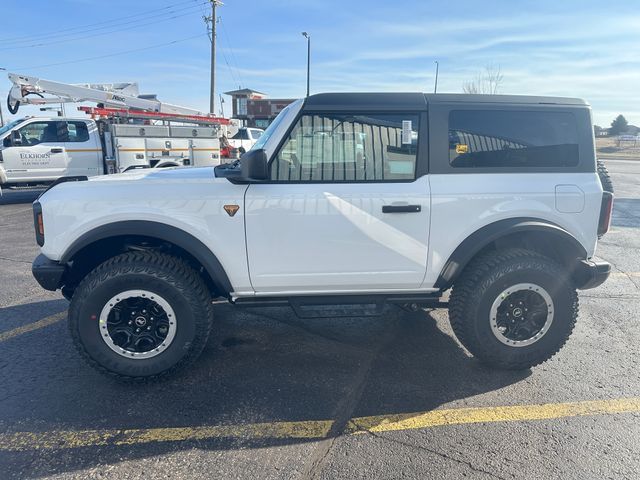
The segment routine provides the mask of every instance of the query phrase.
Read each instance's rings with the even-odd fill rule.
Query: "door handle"
[[[50,152],[53,153],[63,153],[63,149],[61,148],[51,148]]]
[[[421,205],[382,205],[382,213],[416,213],[421,212]]]

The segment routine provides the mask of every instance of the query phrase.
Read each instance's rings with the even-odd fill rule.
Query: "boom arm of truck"
[[[24,75],[9,73],[8,76],[13,85],[10,90],[7,100],[9,111],[13,114],[17,113],[20,104],[41,105],[51,103],[63,103],[88,101],[103,104],[107,106],[141,110],[152,112],[172,114],[207,116],[207,114],[197,110],[161,102],[155,98],[139,96],[137,83],[89,84],[67,84]],[[55,98],[43,96],[50,95]]]

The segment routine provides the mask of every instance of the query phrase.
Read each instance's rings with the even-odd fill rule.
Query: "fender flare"
[[[74,256],[84,248],[97,241],[113,237],[130,235],[148,237],[174,244],[189,253],[200,263],[211,278],[216,290],[225,295],[233,291],[231,283],[222,265],[214,253],[198,239],[192,235],[179,228],[157,222],[132,220],[111,223],[100,226],[83,234],[70,245],[61,257],[60,263],[65,264],[72,260]]]
[[[162,162],[160,162],[153,167],[151,168],[164,168],[174,167],[178,167],[182,166],[178,163],[172,160],[168,161]]]
[[[539,232],[552,235],[569,246],[576,259],[587,259],[587,252],[583,245],[570,233],[560,226],[548,221],[534,218],[513,218],[498,221],[484,226],[467,237],[454,251],[447,260],[440,273],[434,287],[444,290],[451,286],[473,257],[488,245],[497,240],[516,233],[531,232]]]

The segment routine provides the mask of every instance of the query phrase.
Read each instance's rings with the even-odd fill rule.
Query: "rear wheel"
[[[498,368],[523,369],[537,365],[551,358],[564,345],[574,328],[578,311],[578,298],[571,280],[562,266],[552,260],[537,253],[520,249],[511,249],[506,251],[492,252],[475,260],[464,270],[453,289],[451,296],[449,314],[453,330],[462,344],[482,362]]]
[[[167,255],[150,252],[130,252],[115,257],[100,265],[79,284],[72,297],[69,313],[70,327],[76,346],[91,365],[103,372],[130,379],[139,379],[163,376],[187,365],[197,358],[206,344],[211,326],[212,310],[211,297],[201,277],[182,260]]]

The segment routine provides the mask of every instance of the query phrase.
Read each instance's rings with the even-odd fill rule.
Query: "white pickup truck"
[[[241,127],[235,134],[228,139],[228,145],[237,150],[240,155],[251,149],[264,132],[262,129],[254,128]]]
[[[119,173],[133,168],[146,167],[197,166],[214,166],[220,163],[219,129],[212,127],[128,124],[113,124],[85,118],[39,117],[25,117],[11,122],[0,129],[0,186],[49,183],[63,177],[85,176],[90,177],[111,173]]]
[[[124,378],[158,377],[190,364],[203,350],[213,323],[212,298],[223,297],[237,305],[291,305],[299,314],[320,314],[334,305],[364,306],[363,313],[381,313],[383,303],[397,303],[409,308],[448,306],[452,329],[463,345],[481,361],[499,368],[524,369],[546,361],[562,347],[573,330],[578,314],[577,289],[595,288],[607,279],[611,265],[594,259],[598,238],[608,231],[613,202],[613,193],[604,190],[597,170],[590,107],[579,99],[486,95],[434,95],[417,93],[353,94],[317,94],[291,104],[280,113],[252,149],[235,162],[211,168],[145,170],[55,185],[34,203],[34,223],[41,254],[33,263],[34,278],[47,290],[59,289],[71,302],[69,312],[70,330],[81,354],[100,371]]]

